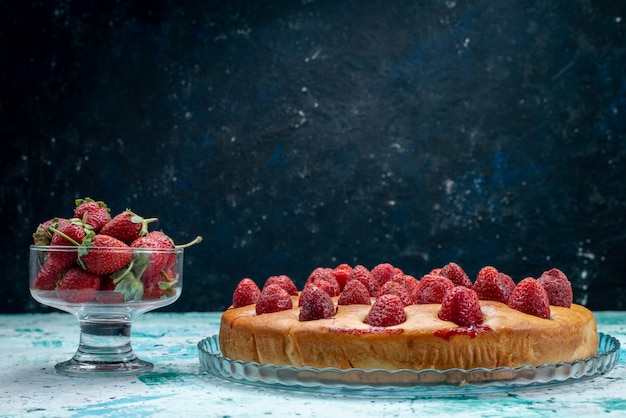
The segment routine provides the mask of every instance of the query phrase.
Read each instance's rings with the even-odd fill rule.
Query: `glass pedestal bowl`
[[[29,286],[32,297],[42,304],[73,314],[78,320],[80,327],[80,339],[77,351],[72,358],[55,366],[58,373],[71,376],[137,374],[152,370],[153,364],[138,358],[131,347],[131,328],[135,317],[145,312],[169,305],[178,299],[182,291],[183,265],[183,248],[162,249],[148,248],[130,248],[88,247],[87,251],[93,255],[102,255],[101,266],[95,269],[99,274],[87,273],[82,259],[85,248],[58,246],[34,246],[30,246],[29,268]],[[103,274],[113,257],[121,257],[130,262],[112,273]]]

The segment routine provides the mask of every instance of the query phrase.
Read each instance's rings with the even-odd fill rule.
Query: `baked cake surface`
[[[226,358],[280,365],[323,367],[371,369],[435,369],[444,370],[454,368],[468,369],[482,367],[491,369],[501,367],[534,366],[588,358],[597,352],[598,340],[595,319],[591,311],[580,305],[571,303],[568,307],[549,305],[549,317],[545,318],[515,309],[500,301],[479,300],[480,318],[477,324],[461,325],[441,318],[442,303],[410,303],[403,307],[406,318],[402,322],[387,326],[369,325],[365,319],[380,295],[369,297],[369,304],[339,304],[339,295],[329,296],[332,303],[332,316],[303,321],[301,315],[303,291],[289,295],[292,307],[260,314],[256,303],[228,308],[222,315],[219,339],[222,353]]]

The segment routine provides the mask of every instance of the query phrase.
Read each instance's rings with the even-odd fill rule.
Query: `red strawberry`
[[[499,280],[505,284],[510,290],[512,292],[516,284],[510,276],[504,273],[500,272],[498,274],[498,280]]]
[[[53,233],[50,229],[50,227],[57,228],[59,224],[60,220],[59,218],[52,218],[42,223],[38,226],[36,230],[33,234],[33,239],[34,245],[50,245]]]
[[[279,275],[275,276],[272,276],[267,279],[263,287],[273,284],[277,284],[285,290],[291,295],[298,295],[298,291],[297,288],[291,279],[291,278],[286,275]]]
[[[146,219],[136,214],[129,209],[127,209],[123,212],[118,214],[103,226],[100,233],[112,236],[128,244],[132,243],[133,241],[141,236],[148,234],[148,223],[157,222],[158,218],[150,218]]]
[[[333,274],[333,269],[327,268],[318,267],[310,274],[306,282],[305,281],[305,286],[310,283],[314,284],[319,287],[323,288],[330,296],[336,296],[340,294],[340,288],[339,284],[335,278]]]
[[[541,276],[552,276],[559,279],[565,280],[569,280],[567,276],[566,276],[564,272],[557,268],[553,268],[549,270],[544,272],[543,272]]]
[[[489,266],[484,266],[479,272],[473,286],[473,289],[481,300],[492,300],[507,304],[511,294],[515,286],[515,284],[511,277],[498,271],[495,267]]]
[[[340,294],[339,285],[334,281],[329,281],[322,279],[317,279],[305,284],[304,289],[309,285],[313,285],[320,288],[324,291],[330,296],[336,296]]]
[[[401,280],[404,278],[405,274],[400,268],[394,267],[394,273],[392,277],[392,280],[397,281]]]
[[[233,298],[232,303],[235,308],[241,307],[257,303],[258,300],[261,293],[261,291],[254,281],[249,278],[244,278],[238,283],[236,288],[233,294]]]
[[[378,290],[387,282],[393,279],[396,273],[396,270],[394,266],[388,263],[380,263],[371,269],[371,273],[374,278]]]
[[[109,276],[106,276],[101,278],[101,283],[100,290],[105,291],[111,291],[115,290],[115,283],[113,277]]]
[[[51,237],[50,245],[57,246],[77,246],[81,244],[88,235],[89,230],[76,218],[67,220],[60,219],[57,227],[49,227],[49,230],[53,232],[52,239]],[[89,235],[93,235],[92,231]]]
[[[79,260],[79,264],[87,271],[94,274],[103,275],[107,275],[112,273],[129,265],[132,260],[133,256],[129,246],[125,243],[115,238],[101,234],[97,234],[90,239],[91,245],[86,246],[86,254],[82,255]]]
[[[260,295],[255,307],[256,313],[257,315],[282,311],[292,309],[293,305],[291,297],[287,292],[278,285],[274,284],[264,288]]]
[[[550,319],[550,311],[548,294],[539,282],[533,278],[529,277],[519,282],[513,291],[509,299],[508,304],[510,308],[545,319]]]
[[[385,327],[401,324],[406,321],[406,313],[404,310],[404,305],[398,296],[389,294],[387,295],[383,295],[377,298],[364,320],[363,322],[372,326]]]
[[[307,321],[328,318],[332,317],[335,313],[335,308],[332,300],[329,294],[322,289],[311,283],[305,286],[300,297],[300,301],[301,309],[299,315],[299,321]]]
[[[417,294],[415,300],[415,304],[424,304],[441,303],[446,293],[455,286],[451,280],[443,276],[428,274],[421,278],[417,287]]]
[[[354,272],[352,267],[347,264],[341,264],[334,268],[332,273],[340,288],[340,290],[343,290],[347,282],[351,280],[354,276]]]
[[[416,303],[417,297],[419,290],[419,281],[414,276],[406,275],[402,278],[401,282],[407,290],[410,296],[413,303]]]
[[[109,304],[116,303],[124,303],[124,295],[121,293],[116,291],[116,285],[113,278],[108,276],[101,278],[101,285],[99,290],[96,295],[96,301],[100,303],[105,303]]]
[[[171,297],[176,294],[176,290],[174,287],[178,281],[177,275],[170,270],[168,271],[162,271],[154,275],[144,275],[141,280],[143,284],[143,294],[142,299],[149,300],[160,299],[166,297]]]
[[[91,226],[94,232],[99,232],[105,224],[111,220],[109,209],[104,202],[98,201],[97,202],[90,198],[83,199],[79,199],[75,200],[76,206],[74,210],[74,217],[83,221],[84,224]]]
[[[439,318],[445,321],[451,321],[460,326],[468,327],[468,326],[480,324],[483,322],[482,312],[480,306],[478,296],[474,291],[464,286],[456,286],[446,293],[442,302],[442,305],[438,314]]]
[[[172,239],[166,234],[162,231],[158,230],[156,231],[152,231],[147,233],[146,236],[160,243],[162,248],[175,248],[175,245]]]
[[[462,268],[457,264],[453,262],[450,262],[442,268],[439,274],[449,279],[453,282],[455,286],[464,286],[470,288],[473,286],[468,276]]]
[[[365,285],[370,295],[376,294],[378,289],[374,278],[370,271],[365,267],[361,265],[358,265],[353,268],[353,273],[354,279],[358,280]]]
[[[48,257],[41,266],[36,275],[32,286],[34,289],[45,290],[55,290],[58,281],[63,273],[68,267],[61,263],[56,262],[54,257]],[[76,258],[75,252],[73,257]]]
[[[49,231],[54,232],[50,241],[50,246],[55,247],[76,247],[76,249],[72,248],[51,248],[48,253],[48,257],[45,263],[49,265],[45,268],[40,269],[36,281],[39,283],[50,283],[57,281],[61,273],[71,266],[75,264],[78,258],[79,251],[77,246],[81,244],[86,238],[92,236],[93,232],[86,230],[82,224],[75,219],[69,220],[59,219],[58,226],[49,226]]]
[[[333,270],[332,268],[318,267],[317,266],[310,274],[307,279],[307,282],[317,279],[332,280],[336,280],[334,277]]]
[[[538,281],[546,291],[548,295],[550,305],[570,308],[573,302],[573,292],[571,284],[566,275],[559,269],[554,268],[545,272],[539,277]]]
[[[150,275],[158,274],[159,272],[172,266],[176,261],[176,254],[172,254],[164,251],[162,252],[156,251],[149,254],[149,266],[145,269],[145,274]],[[173,248],[173,245],[166,244],[164,240],[149,234],[148,235],[140,237],[133,241],[130,245],[131,248],[159,249],[164,249]]]
[[[338,305],[364,304],[369,305],[371,304],[370,295],[367,289],[363,283],[355,279],[353,279],[347,282],[338,300]]]
[[[495,279],[497,276],[499,272],[495,267],[491,266],[485,266],[479,270],[475,283],[482,280],[491,279]]]
[[[143,288],[143,295],[142,299],[147,300],[154,300],[162,298],[166,295],[166,289],[160,287],[160,283],[168,283],[163,280],[162,274],[158,273],[151,276],[142,276]]]
[[[57,287],[57,293],[60,299],[72,303],[85,303],[94,300],[95,296],[100,287],[101,278],[97,275],[89,273],[78,267],[72,267],[64,273]]]
[[[403,285],[397,282],[392,280],[393,281],[388,281],[383,284],[376,296],[379,297],[386,294],[392,294],[398,296],[401,300],[405,307],[406,306],[413,304],[413,300],[406,289]]]
[[[160,248],[166,248],[170,249],[177,248],[173,240],[166,234],[162,231],[151,231],[145,236],[155,241],[160,244]],[[176,260],[176,255],[171,252],[168,256],[170,260],[164,261],[164,267],[161,269],[165,269],[174,264]],[[185,245],[190,245],[189,243]]]
[[[200,242],[203,239],[199,236],[193,240],[185,244],[179,245],[175,245],[171,238],[161,231],[152,231],[144,236],[138,238],[131,243],[129,247],[136,248],[159,249],[164,249],[185,248]],[[144,273],[150,275],[155,274],[163,270],[167,270],[177,262],[177,253],[166,251],[154,252],[149,256],[149,266]]]

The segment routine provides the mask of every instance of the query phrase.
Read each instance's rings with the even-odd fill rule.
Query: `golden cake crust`
[[[285,311],[256,315],[255,305],[227,309],[222,315],[219,337],[221,351],[226,358],[280,365],[323,367],[371,369],[460,369],[532,366],[584,359],[596,354],[598,341],[595,317],[587,308],[573,303],[570,308],[550,306],[550,319],[544,319],[517,311],[500,302],[481,300],[480,304],[483,314],[483,325],[465,328],[438,318],[440,304],[420,304],[405,306],[407,320],[401,324],[388,327],[373,327],[362,322],[372,306],[366,305],[336,305],[337,297],[333,298],[337,311],[332,318],[309,321],[299,321],[298,296],[292,296],[294,309]]]

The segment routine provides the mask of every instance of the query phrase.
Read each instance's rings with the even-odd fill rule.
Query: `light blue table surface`
[[[452,416],[456,417],[581,416],[626,416],[626,356],[623,351],[626,344],[626,312],[595,312],[599,331],[617,338],[622,345],[619,362],[612,371],[593,379],[555,387],[462,397],[423,397],[389,398],[374,396],[361,397],[310,393],[301,393],[255,387],[225,381],[209,374],[201,368],[196,344],[202,339],[218,333],[220,313],[173,313],[151,312],[138,317],[133,327],[132,344],[137,356],[155,363],[154,370],[144,375],[107,378],[84,378],[66,377],[56,373],[54,365],[71,357],[77,348],[79,333],[78,321],[71,314],[60,313],[0,315],[0,347],[2,351],[0,370],[0,416],[55,417],[114,417],[265,416],[338,416]]]

